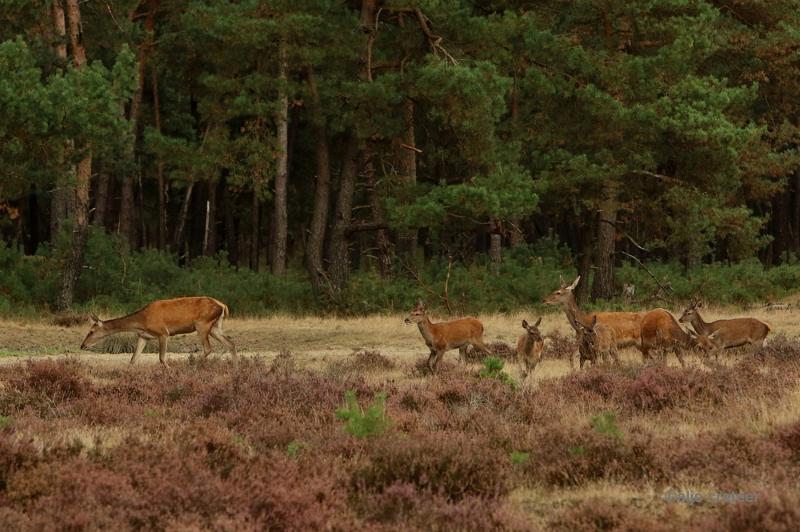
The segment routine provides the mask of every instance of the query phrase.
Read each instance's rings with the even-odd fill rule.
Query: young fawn
[[[465,359],[467,346],[471,345],[488,355],[492,354],[482,341],[484,328],[481,322],[474,318],[464,318],[446,322],[432,323],[426,313],[425,304],[420,300],[405,319],[406,324],[416,323],[423,338],[430,351],[428,362],[429,369],[434,372],[444,352],[454,349],[459,349],[459,357],[462,363]]]
[[[598,323],[598,317],[594,316],[590,324],[586,324],[577,320],[578,329],[577,333],[578,339],[578,346],[580,358],[580,368],[583,368],[584,362],[590,361],[596,366],[598,357],[602,356],[605,361],[611,356],[616,364],[619,364],[619,360],[617,348],[618,343],[616,338],[614,329],[602,323]]]
[[[521,370],[522,380],[525,380],[529,374],[533,372],[536,366],[541,359],[544,343],[538,327],[542,320],[540,316],[537,321],[531,326],[526,320],[522,320],[522,327],[526,332],[519,337],[517,343],[517,360]]]

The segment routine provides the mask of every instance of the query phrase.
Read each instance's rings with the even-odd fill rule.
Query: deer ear
[[[597,316],[595,315],[592,320],[591,327],[592,329],[596,326],[597,322]]]
[[[97,325],[102,325],[102,320],[99,319],[94,313],[90,314],[90,318],[93,323]]]
[[[562,287],[566,286],[566,282],[564,281],[563,276],[562,274],[559,274],[559,283],[561,287]]]
[[[534,325],[534,327],[538,327],[542,320],[542,317],[540,316]]]
[[[528,328],[528,324],[527,320],[523,319],[522,322],[522,326],[525,330],[526,329]]]
[[[579,282],[581,277],[582,276],[578,275],[571,285],[567,289],[571,291],[575,289]]]
[[[708,339],[711,340],[715,340],[719,335],[721,331],[721,329],[719,329],[715,331],[708,335]]]

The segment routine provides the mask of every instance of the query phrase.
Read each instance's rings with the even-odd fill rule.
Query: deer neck
[[[709,323],[705,322],[702,318],[699,313],[695,311],[694,316],[691,321],[692,325],[698,334],[709,334]]]
[[[578,330],[578,325],[577,321],[579,321],[583,324],[589,324],[588,316],[580,310],[574,296],[571,291],[568,298],[564,301],[563,306],[566,316],[574,330]]]
[[[103,322],[103,326],[109,331],[114,333],[121,332],[131,331],[140,329],[141,327],[139,312],[138,312],[122,317],[109,320]]]
[[[432,323],[426,315],[423,320],[418,323],[418,327],[421,334],[426,341],[426,343],[430,344],[433,342],[433,338]]]

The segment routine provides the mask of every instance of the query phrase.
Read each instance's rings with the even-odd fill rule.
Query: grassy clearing
[[[259,529],[267,525],[290,529],[312,528],[481,530],[580,529],[793,529],[799,517],[796,480],[800,467],[800,341],[777,337],[757,356],[742,352],[725,354],[719,365],[692,355],[685,370],[671,357],[665,366],[643,366],[637,351],[624,351],[621,366],[571,370],[566,320],[556,313],[544,316],[543,333],[555,337],[534,375],[520,387],[488,374],[479,360],[462,366],[450,352],[435,377],[419,370],[427,352],[416,328],[403,326],[401,316],[345,320],[280,318],[230,321],[228,327],[245,355],[238,367],[225,355],[199,365],[191,356],[200,347],[194,334],[171,341],[173,368],[164,372],[153,353],[131,369],[126,354],[80,353],[76,350],[86,328],[4,322],[6,350],[28,357],[65,346],[58,356],[35,357],[28,361],[6,356],[0,369],[0,518],[14,529],[65,527]],[[508,349],[522,331],[519,314],[484,317],[488,337],[509,376],[518,382],[519,370]],[[779,333],[797,334],[796,314],[785,312],[765,316]]]

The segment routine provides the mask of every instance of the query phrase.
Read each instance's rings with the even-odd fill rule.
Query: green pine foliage
[[[367,409],[363,410],[359,405],[356,396],[355,391],[349,390],[345,392],[345,406],[336,410],[336,415],[337,419],[347,422],[344,427],[346,432],[357,438],[364,438],[378,436],[384,433],[389,428],[390,423],[385,414],[385,406],[386,394],[381,392],[375,395],[373,401]]]

